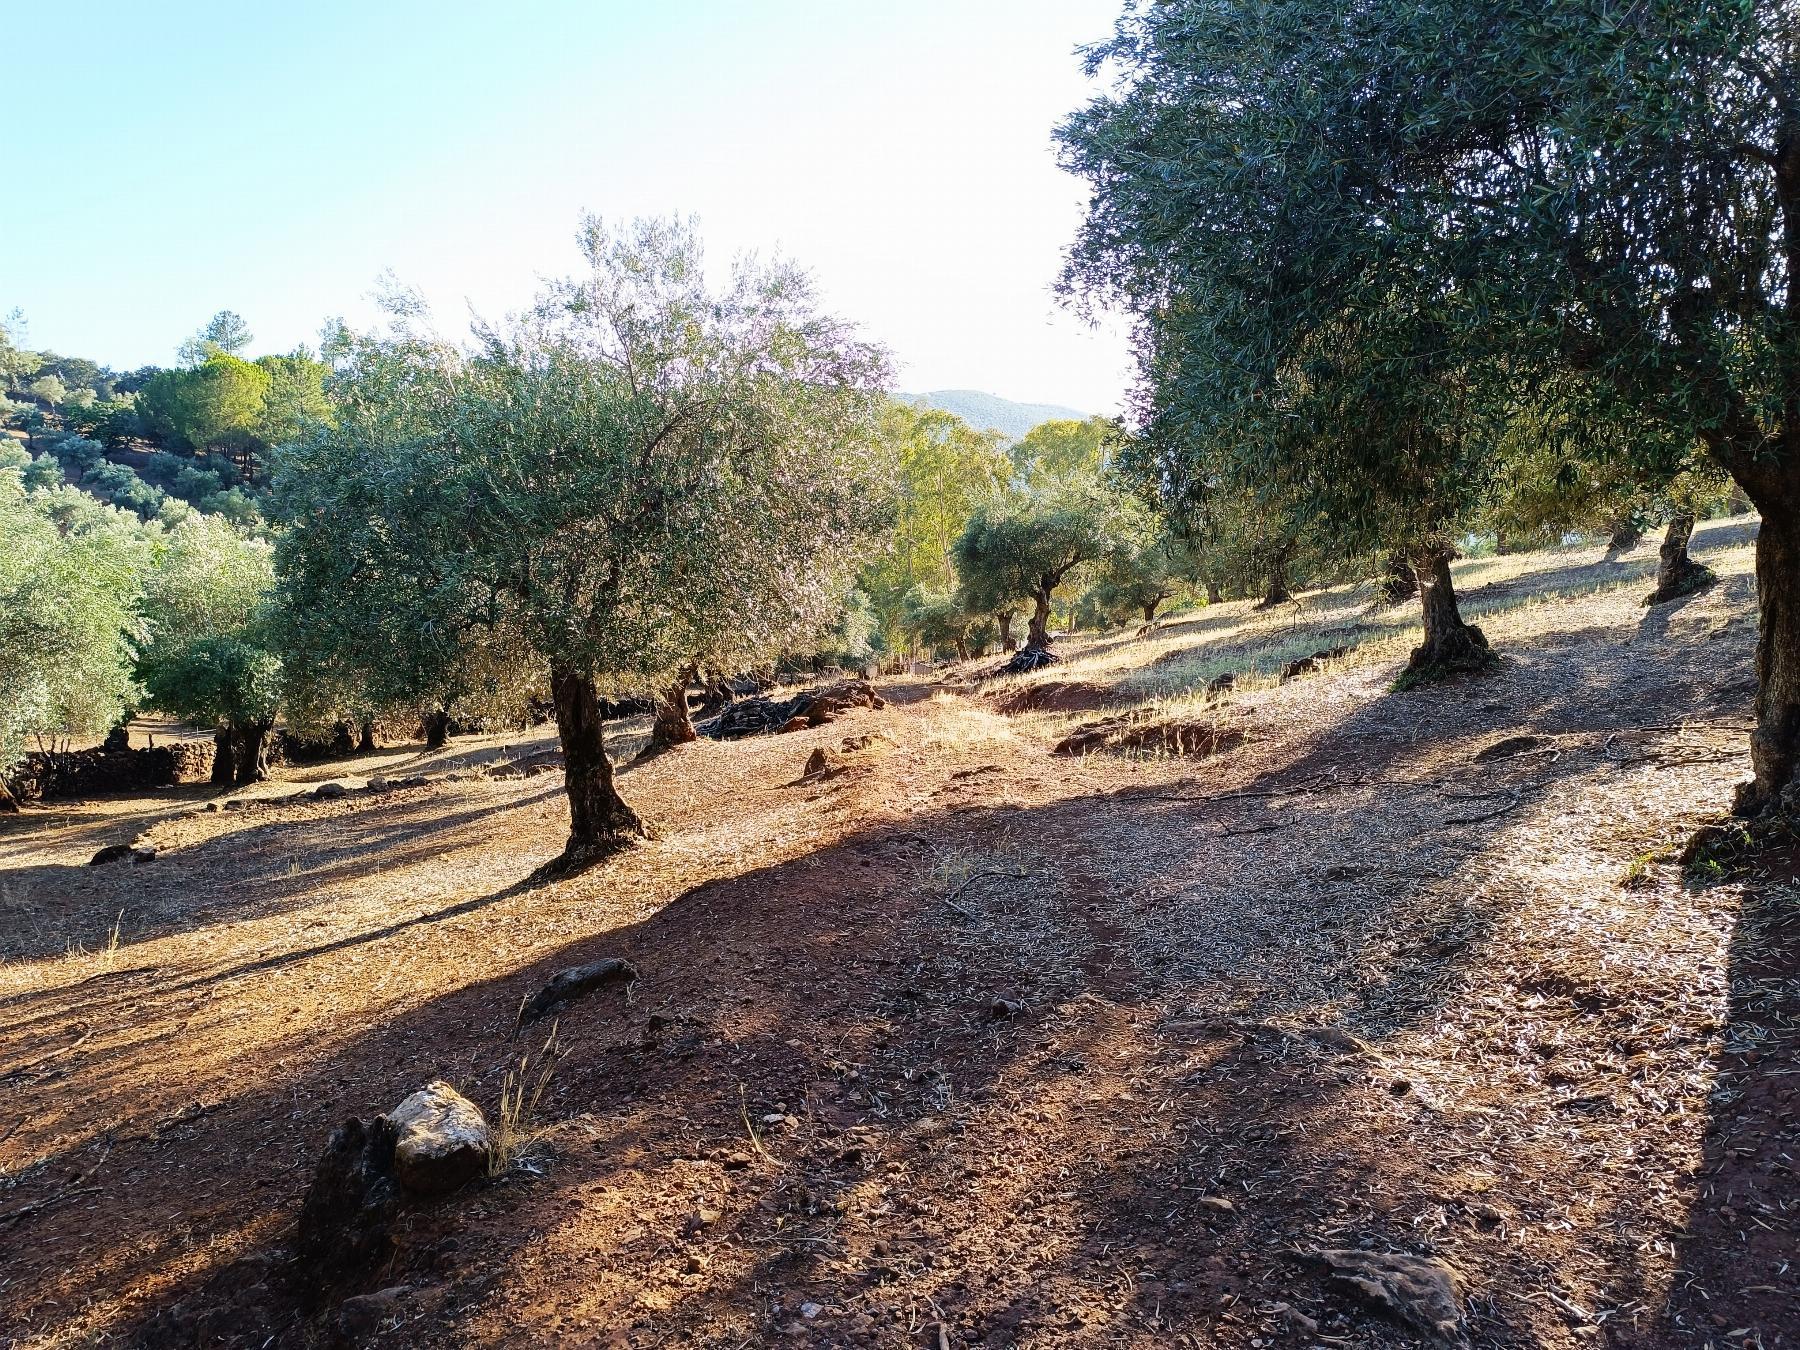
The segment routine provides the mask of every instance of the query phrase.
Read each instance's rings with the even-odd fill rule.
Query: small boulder
[[[1486,746],[1474,756],[1474,762],[1488,762],[1531,752],[1552,745],[1548,738],[1535,735],[1525,734],[1506,737]]]
[[[1370,1304],[1427,1333],[1453,1343],[1461,1343],[1461,1294],[1457,1272],[1444,1262],[1403,1253],[1387,1253],[1357,1249],[1315,1249],[1309,1257],[1324,1264],[1332,1278],[1349,1287]]]
[[[485,1173],[489,1156],[489,1129],[480,1109],[448,1084],[436,1080],[405,1099],[388,1117],[396,1130],[393,1172],[403,1187],[421,1194],[440,1194],[451,1191]]]
[[[400,1285],[345,1299],[339,1308],[337,1320],[339,1334],[354,1345],[369,1341],[382,1331],[393,1327],[405,1313],[412,1290],[410,1286]]]
[[[123,859],[133,853],[131,845],[120,843],[106,846],[98,850],[90,859],[88,865],[93,866],[102,865]]]
[[[311,794],[315,799],[324,800],[332,800],[345,797],[348,790],[342,783],[330,781],[319,784]]]
[[[806,717],[797,715],[790,718],[776,729],[778,733],[784,733],[805,730],[811,725]]]
[[[152,844],[134,845],[131,850],[134,863],[142,864],[154,861],[158,856],[158,848]]]

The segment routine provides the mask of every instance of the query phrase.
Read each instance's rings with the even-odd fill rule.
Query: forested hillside
[[[1059,405],[1019,403],[976,390],[940,390],[914,395],[902,395],[903,400],[920,407],[948,412],[977,430],[997,432],[1009,440],[1017,440],[1042,423],[1060,420],[1086,420],[1087,415]]]

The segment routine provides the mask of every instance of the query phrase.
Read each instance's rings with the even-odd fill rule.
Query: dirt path
[[[519,1001],[562,964],[627,955],[643,978],[568,1011],[532,1166],[412,1212],[396,1263],[347,1293],[398,1286],[370,1343],[398,1345],[1400,1346],[1427,1342],[1329,1284],[1308,1250],[1362,1247],[1440,1257],[1462,1274],[1468,1339],[1478,1346],[1800,1345],[1794,1317],[1793,1022],[1791,894],[1786,880],[1685,889],[1666,852],[1725,803],[1744,766],[1749,595],[1741,577],[1649,619],[1623,591],[1484,620],[1508,660],[1477,685],[1391,696],[1379,667],[1296,681],[1239,701],[1248,744],[1211,760],[1051,757],[1069,719],[901,685],[886,708],[807,733],[684,749],[627,770],[621,784],[659,838],[576,880],[527,891],[518,882],[560,847],[564,818],[557,777],[485,778],[192,815],[190,802],[124,802],[29,816],[0,833],[6,966],[0,969],[0,1322],[12,1344],[304,1345],[297,1307],[258,1258],[282,1237],[329,1129],[441,1075],[491,1109],[504,1071],[542,1038],[511,1036]],[[82,867],[94,848],[157,817],[155,863]],[[848,771],[820,785],[794,783],[815,746],[839,752]],[[1538,738],[1497,759],[1477,755],[1520,734]]]

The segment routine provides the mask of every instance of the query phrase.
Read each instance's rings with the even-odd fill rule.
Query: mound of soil
[[[1008,715],[1036,711],[1065,712],[1089,712],[1117,705],[1124,700],[1118,691],[1090,683],[1075,681],[1048,681],[1011,690],[999,696],[995,704],[997,711]]]
[[[1061,756],[1081,755],[1097,751],[1157,752],[1190,757],[1205,757],[1232,749],[1246,741],[1246,733],[1240,728],[1202,720],[1151,720],[1125,715],[1081,726],[1057,743],[1052,753]]]

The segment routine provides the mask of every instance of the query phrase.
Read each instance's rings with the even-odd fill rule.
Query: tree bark
[[[1613,522],[1605,556],[1610,560],[1635,547],[1642,539],[1642,530],[1634,516],[1629,514]]]
[[[1000,644],[1003,652],[1009,653],[1016,650],[1017,644],[1012,634],[1012,624],[1015,616],[1013,611],[1007,610],[996,613],[995,617],[997,625]]]
[[[22,809],[16,797],[3,777],[0,777],[0,814],[17,814]]]
[[[1030,619],[1026,643],[1026,647],[1040,650],[1048,648],[1050,641],[1048,630],[1051,610],[1051,587],[1041,587],[1034,597],[1034,608]]]
[[[1415,648],[1401,680],[1408,685],[1433,682],[1457,673],[1485,669],[1495,658],[1480,628],[1462,621],[1449,565],[1454,551],[1445,544],[1419,546],[1410,558],[1418,584],[1425,628],[1423,644]]]
[[[230,727],[221,727],[215,730],[214,743],[214,757],[210,780],[213,786],[230,786],[237,780],[234,738]]]
[[[688,699],[688,689],[698,672],[697,666],[691,664],[680,671],[667,689],[657,698],[650,742],[652,749],[667,749],[695,741],[698,736],[692,722]]]
[[[565,868],[602,858],[646,836],[643,823],[619,795],[615,786],[613,769],[604,746],[603,726],[594,679],[565,668],[554,668],[550,676],[559,736],[565,759],[565,789],[570,803],[570,831],[565,849],[556,866]]]
[[[1271,562],[1266,596],[1255,606],[1259,610],[1267,610],[1288,602],[1292,599],[1288,575],[1289,551],[1284,548],[1275,554]]]
[[[423,719],[426,736],[426,750],[436,750],[444,748],[449,740],[449,715],[446,709],[437,709],[425,715]]]
[[[1701,589],[1716,579],[1710,569],[1691,560],[1688,549],[1695,523],[1695,515],[1689,511],[1677,511],[1669,520],[1660,549],[1656,589],[1644,600],[1646,605],[1660,604]]]
[[[1209,605],[1223,603],[1223,596],[1219,584],[1215,581],[1209,581],[1205,582],[1206,590],[1206,600]]]
[[[1141,605],[1145,625],[1154,623],[1156,612],[1162,602],[1162,598],[1160,596],[1157,600]]]
[[[1754,779],[1740,788],[1734,810],[1741,815],[1755,815],[1778,809],[1790,815],[1800,813],[1790,790],[1800,765],[1800,507],[1773,508],[1759,502],[1762,518],[1755,552],[1759,602],[1759,637],[1756,656],[1758,682],[1755,729],[1750,739]]]
[[[1420,591],[1418,578],[1404,550],[1396,549],[1391,552],[1386,561],[1378,601],[1385,606],[1393,606],[1413,598]]]
[[[241,786],[268,780],[270,776],[267,757],[269,735],[272,729],[272,722],[258,722],[235,727],[233,737],[237,750],[237,784]]]
[[[971,657],[970,648],[966,637],[959,636],[954,640],[954,645],[959,661],[968,661]]]
[[[378,749],[375,738],[375,727],[373,719],[363,719],[360,724],[357,748],[358,753],[372,753]]]

